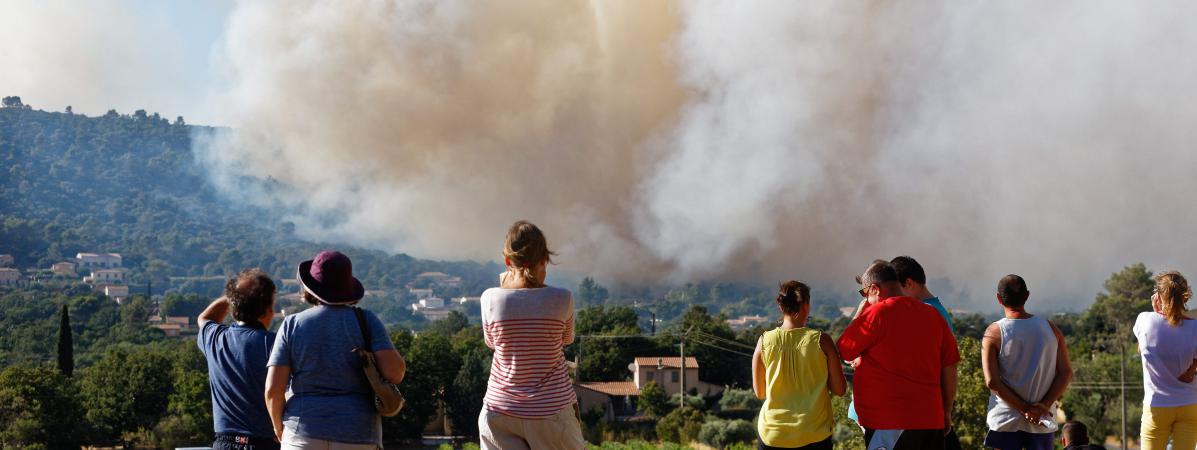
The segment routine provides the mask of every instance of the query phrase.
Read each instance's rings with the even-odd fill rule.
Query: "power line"
[[[693,342],[703,345],[735,354],[751,358],[754,355],[741,352],[741,351],[729,349],[709,342],[706,342],[696,338]]]

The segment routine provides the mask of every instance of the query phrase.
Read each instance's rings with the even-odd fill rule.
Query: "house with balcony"
[[[93,270],[90,275],[83,278],[84,283],[96,285],[120,284],[124,284],[125,280],[125,269],[103,269]]]

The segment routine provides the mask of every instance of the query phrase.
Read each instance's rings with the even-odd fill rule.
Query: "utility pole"
[[[651,321],[650,325],[651,333],[652,336],[655,336],[655,330],[656,316],[654,311],[649,311],[651,316]]]
[[[689,333],[693,328],[693,326],[682,334],[682,338],[680,342],[680,387],[679,408],[684,408],[686,405],[686,368],[685,345],[685,341]]]

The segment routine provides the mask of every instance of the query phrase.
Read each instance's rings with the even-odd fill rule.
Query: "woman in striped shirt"
[[[574,341],[574,306],[571,291],[545,285],[546,267],[553,255],[541,230],[530,222],[518,221],[509,229],[503,253],[507,271],[500,275],[500,287],[488,289],[481,297],[482,318],[485,343],[495,352],[479,424],[482,449],[581,449],[585,447],[577,414],[577,401],[564,359],[563,346]]]

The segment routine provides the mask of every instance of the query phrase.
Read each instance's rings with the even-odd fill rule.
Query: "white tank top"
[[[1001,344],[998,357],[1000,378],[1024,400],[1031,403],[1038,402],[1048,391],[1055,377],[1058,344],[1056,336],[1047,320],[1038,315],[1027,319],[1014,319],[1004,318],[996,322],[1001,330]],[[1029,424],[1016,409],[991,393],[988,405],[987,422],[989,429],[996,431],[1022,431],[1032,433],[1053,433],[1058,429],[1053,417],[1057,411],[1054,405],[1048,405],[1053,416],[1044,419],[1045,423]]]

